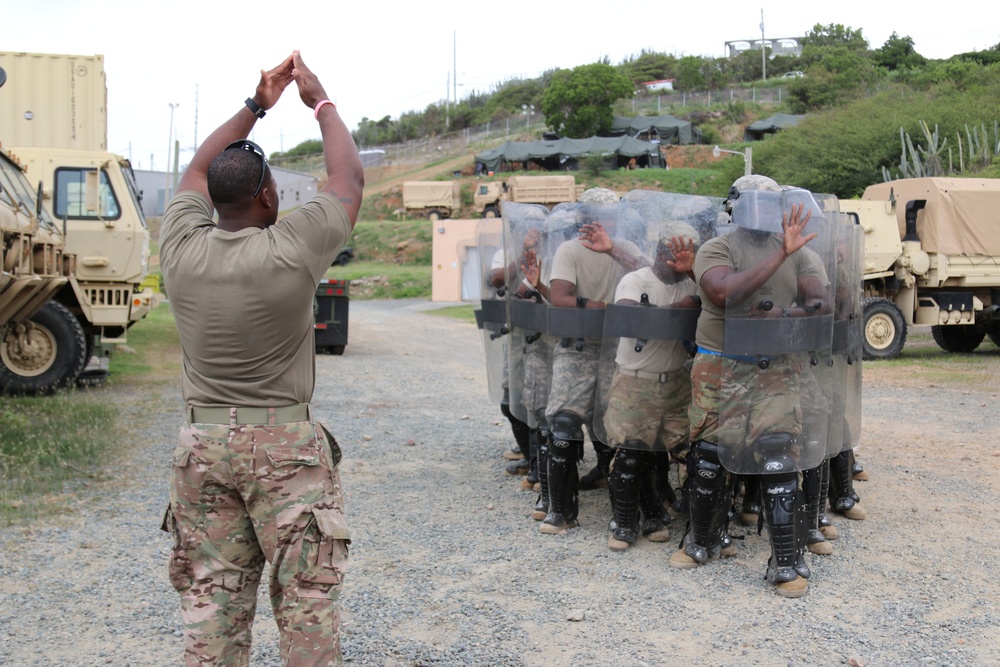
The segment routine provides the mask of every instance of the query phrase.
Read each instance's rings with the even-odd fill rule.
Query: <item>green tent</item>
[[[495,148],[476,155],[477,171],[505,171],[510,169],[510,163],[521,163],[525,168],[530,162],[545,169],[555,171],[577,170],[579,158],[591,155],[614,156],[615,166],[625,166],[634,158],[637,167],[659,167],[663,165],[658,146],[626,136],[618,137],[593,137],[585,139],[575,139],[541,140],[529,142],[508,141]]]
[[[776,114],[776,115],[763,119],[751,124],[746,127],[744,141],[758,141],[763,140],[766,134],[774,134],[783,129],[796,126],[805,116],[804,115]]]
[[[612,126],[612,134],[618,136],[624,134],[631,137],[635,137],[643,133],[649,133],[651,139],[654,132],[660,143],[664,145],[677,144],[693,144],[702,142],[702,132],[693,126],[691,122],[679,119],[669,115],[656,116],[615,117]]]

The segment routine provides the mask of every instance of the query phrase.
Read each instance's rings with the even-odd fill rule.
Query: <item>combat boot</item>
[[[540,532],[544,534],[563,534],[568,530],[577,526],[578,504],[578,494],[577,487],[578,481],[577,458],[582,443],[553,437],[548,454],[547,481],[549,488],[549,497],[548,512],[540,526]]]
[[[579,490],[594,490],[600,488],[608,488],[608,473],[611,461],[614,456],[614,449],[603,443],[598,441],[594,441],[593,445],[597,459],[596,465],[579,480]]]
[[[853,488],[853,478],[851,468],[851,450],[846,450],[830,459],[830,487],[829,491],[831,510],[851,520],[864,520],[866,516],[866,511],[861,505],[858,497]]]

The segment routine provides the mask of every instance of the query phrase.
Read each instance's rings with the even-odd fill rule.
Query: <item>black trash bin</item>
[[[348,339],[349,286],[345,280],[324,279],[318,285],[314,300],[314,321],[315,343],[317,352],[328,352],[335,355],[343,355]]]

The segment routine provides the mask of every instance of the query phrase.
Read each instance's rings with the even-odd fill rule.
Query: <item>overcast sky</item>
[[[294,49],[300,50],[306,63],[317,73],[351,131],[365,117],[377,119],[423,108],[456,92],[459,99],[512,78],[531,78],[555,67],[570,68],[608,56],[614,65],[644,49],[684,55],[723,56],[725,41],[759,38],[762,9],[766,38],[801,36],[815,24],[839,23],[862,31],[872,48],[880,47],[893,32],[913,38],[917,51],[928,58],[945,58],[961,52],[987,48],[1000,42],[1000,7],[990,2],[955,1],[923,8],[910,4],[849,0],[820,4],[787,1],[666,3],[637,0],[627,3],[513,1],[472,3],[444,0],[409,2],[287,2],[183,0],[155,4],[108,0],[44,0],[6,3],[2,18],[4,40],[0,50],[104,56],[108,90],[109,150],[130,157],[138,169],[164,169],[170,141],[172,102],[174,134],[182,146],[181,164],[188,162],[194,145],[235,112],[255,89],[260,69],[273,67]],[[257,124],[252,137],[270,153],[319,136],[317,124],[292,85],[275,108]]]

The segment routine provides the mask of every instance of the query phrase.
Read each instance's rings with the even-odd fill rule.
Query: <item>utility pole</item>
[[[766,80],[766,62],[767,58],[765,38],[764,15],[762,7],[761,9],[761,17],[760,28],[762,37],[761,41],[762,61],[762,66],[763,80]]]
[[[169,198],[172,190],[171,186],[170,165],[170,156],[173,151],[174,137],[174,124],[173,126],[174,111],[179,105],[179,103],[168,103],[170,110],[170,128],[168,140],[168,151],[166,155],[166,166],[165,170],[166,174],[166,184],[165,201]]]

